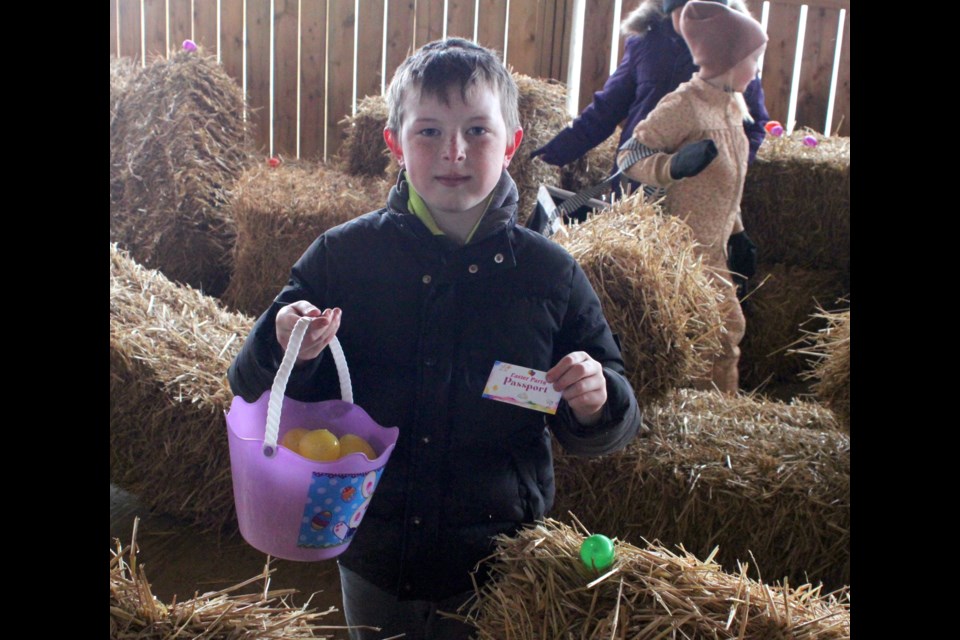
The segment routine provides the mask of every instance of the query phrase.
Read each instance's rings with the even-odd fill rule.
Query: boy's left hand
[[[579,423],[585,426],[596,424],[600,420],[607,398],[606,381],[601,364],[584,352],[573,352],[563,357],[556,365],[546,372],[547,381],[553,383],[554,389],[562,392],[562,397],[569,405]]]

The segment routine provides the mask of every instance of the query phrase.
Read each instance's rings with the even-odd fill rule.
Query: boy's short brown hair
[[[462,99],[466,101],[468,92],[472,87],[483,86],[496,90],[500,99],[502,113],[508,132],[519,128],[518,90],[514,79],[496,54],[491,50],[461,38],[448,38],[428,43],[408,57],[397,69],[387,90],[386,97],[389,113],[386,127],[399,133],[403,118],[403,101],[409,91],[418,91],[420,96],[429,95],[446,104],[450,90],[455,87],[459,89]]]

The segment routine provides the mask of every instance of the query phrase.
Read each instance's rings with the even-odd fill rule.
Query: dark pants
[[[384,591],[338,563],[340,573],[345,617],[348,625],[380,627],[380,631],[365,629],[350,629],[350,640],[382,640],[403,634],[403,640],[467,640],[475,630],[472,626],[439,615],[438,611],[454,612],[469,599],[473,592],[459,594],[438,602],[418,601],[399,601],[396,596]]]

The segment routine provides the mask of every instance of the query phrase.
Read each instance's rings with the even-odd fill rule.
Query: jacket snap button
[[[422,276],[422,281],[425,285],[430,283],[432,279],[430,275],[429,274]]]
[[[428,357],[424,359],[424,363],[427,367],[431,367],[435,365],[436,363],[436,359],[432,357]]]
[[[418,516],[414,516],[412,519],[413,524],[418,525],[422,524],[421,523],[421,518]]]
[[[430,443],[430,439],[429,436],[424,436],[422,439],[422,443],[424,444],[428,444]]]
[[[472,264],[468,267],[468,271],[472,274],[474,274],[478,272],[478,267],[476,264]]]
[[[502,254],[501,253],[497,253],[494,257],[494,261],[499,264],[503,262],[504,258]]]

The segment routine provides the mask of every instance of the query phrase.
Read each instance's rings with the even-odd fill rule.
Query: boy
[[[357,629],[351,637],[466,638],[472,630],[465,624],[437,616],[437,610],[452,611],[472,594],[471,569],[493,551],[491,539],[544,516],[555,498],[550,431],[566,449],[581,455],[599,455],[624,447],[639,429],[640,415],[634,395],[623,375],[621,356],[592,289],[573,258],[550,240],[516,225],[517,189],[506,169],[522,138],[517,111],[517,87],[508,71],[492,51],[455,37],[425,45],[398,68],[387,95],[390,114],[383,137],[402,170],[385,208],[330,230],[316,240],[291,270],[291,280],[258,322],[228,374],[234,392],[251,401],[269,389],[293,327],[300,315],[316,317],[307,333],[286,393],[305,402],[337,397],[337,378],[330,358],[317,356],[336,333],[351,369],[355,402],[381,424],[400,427],[399,439],[362,524],[339,562],[347,623],[381,627],[379,634]],[[481,397],[496,360],[543,371],[564,399],[554,416]]]

